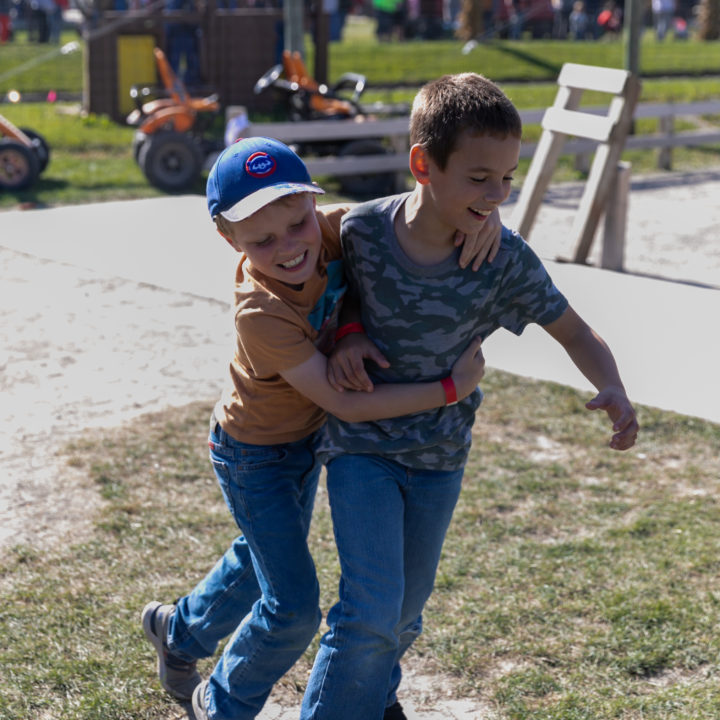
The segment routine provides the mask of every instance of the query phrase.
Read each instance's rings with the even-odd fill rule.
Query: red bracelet
[[[352,322],[344,325],[339,328],[336,332],[334,340],[336,342],[347,335],[354,333],[365,333],[363,325],[359,322]]]
[[[453,380],[451,376],[447,376],[441,380],[442,387],[445,393],[446,405],[452,405],[458,402],[456,387]]]

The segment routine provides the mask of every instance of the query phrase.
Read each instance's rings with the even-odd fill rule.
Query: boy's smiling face
[[[462,133],[455,149],[451,154],[445,168],[441,170],[426,153],[428,183],[438,219],[452,231],[458,230],[469,235],[475,235],[490,213],[506,200],[510,193],[513,174],[517,168],[521,143],[520,139],[509,135],[503,138],[490,135],[477,135],[466,131]]]
[[[245,253],[253,267],[267,276],[291,285],[302,284],[312,276],[318,261],[322,240],[321,233],[315,210],[315,197],[308,192],[286,196],[266,206],[244,220],[233,224],[231,236],[227,238],[236,250]]]

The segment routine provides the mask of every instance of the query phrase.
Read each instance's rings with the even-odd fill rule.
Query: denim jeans
[[[327,483],[335,535],[342,572],[339,591],[339,601],[328,613],[329,631],[322,639],[300,713],[303,720],[381,720],[385,707],[395,702],[400,678],[400,658],[422,630],[422,610],[431,593],[443,542],[461,487],[463,471],[443,472],[411,469],[377,456],[347,455],[333,459],[328,465]]]
[[[210,458],[225,499],[242,534],[191,593],[180,600],[170,626],[169,646],[173,653],[187,660],[211,656],[222,638],[232,635],[210,677],[206,698],[208,713],[213,720],[243,720],[253,718],[259,713],[274,684],[299,658],[311,641],[320,624],[319,589],[314,564],[306,544],[320,468],[314,450],[314,434],[298,442],[268,446],[249,445],[236,440],[211,421]]]

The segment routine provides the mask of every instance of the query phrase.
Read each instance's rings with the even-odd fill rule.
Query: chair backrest
[[[577,243],[574,262],[582,263],[586,261],[600,217],[605,210],[610,190],[631,124],[640,89],[640,80],[629,71],[567,63],[562,68],[557,82],[559,87],[553,106],[547,109],[542,121],[543,132],[533,157],[511,220],[511,225],[527,240],[537,213],[566,139],[568,135],[597,141],[598,145],[578,211],[571,231]],[[607,117],[578,110],[582,94],[587,90],[605,93],[611,96]]]

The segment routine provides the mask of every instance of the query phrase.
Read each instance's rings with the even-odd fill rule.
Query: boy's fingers
[[[344,387],[340,383],[337,378],[332,363],[328,367],[328,381],[331,386],[335,391],[340,392],[344,392]]]
[[[374,362],[379,366],[385,368],[389,368],[390,364],[383,354],[377,349],[378,348],[374,346],[368,353],[368,358]]]
[[[360,365],[353,368],[354,372],[353,378],[359,390],[370,391],[373,389],[372,383],[362,363]]]
[[[345,379],[348,388],[358,391],[365,389],[360,370],[362,366],[358,367],[355,358],[349,358],[348,360],[347,367],[344,368],[345,372]]]
[[[493,245],[493,246],[490,252],[487,257],[487,262],[492,263],[497,256],[500,247],[500,243],[498,242]]]
[[[483,248],[475,257],[472,267],[473,271],[477,271],[485,260],[489,257],[489,251],[493,248],[489,247],[490,248]]]
[[[626,450],[634,446],[637,440],[637,430],[631,432],[626,430],[620,433],[616,433],[611,440],[610,447],[617,450]]]
[[[632,422],[633,418],[632,414],[627,410],[622,413],[614,420],[613,425],[613,430],[617,432],[621,432],[625,431]]]
[[[586,408],[590,410],[594,410],[608,407],[607,406],[607,402],[603,399],[601,399],[599,393],[585,404]]]
[[[496,257],[499,250],[501,237],[501,231],[499,230],[493,240],[482,254],[477,256],[473,266],[473,271],[477,271],[480,267],[484,260],[491,264]]]
[[[468,264],[472,258],[474,253],[473,250],[474,250],[473,243],[466,238],[467,237],[460,235],[463,239],[461,249],[460,257],[458,262],[460,267],[464,269]]]

